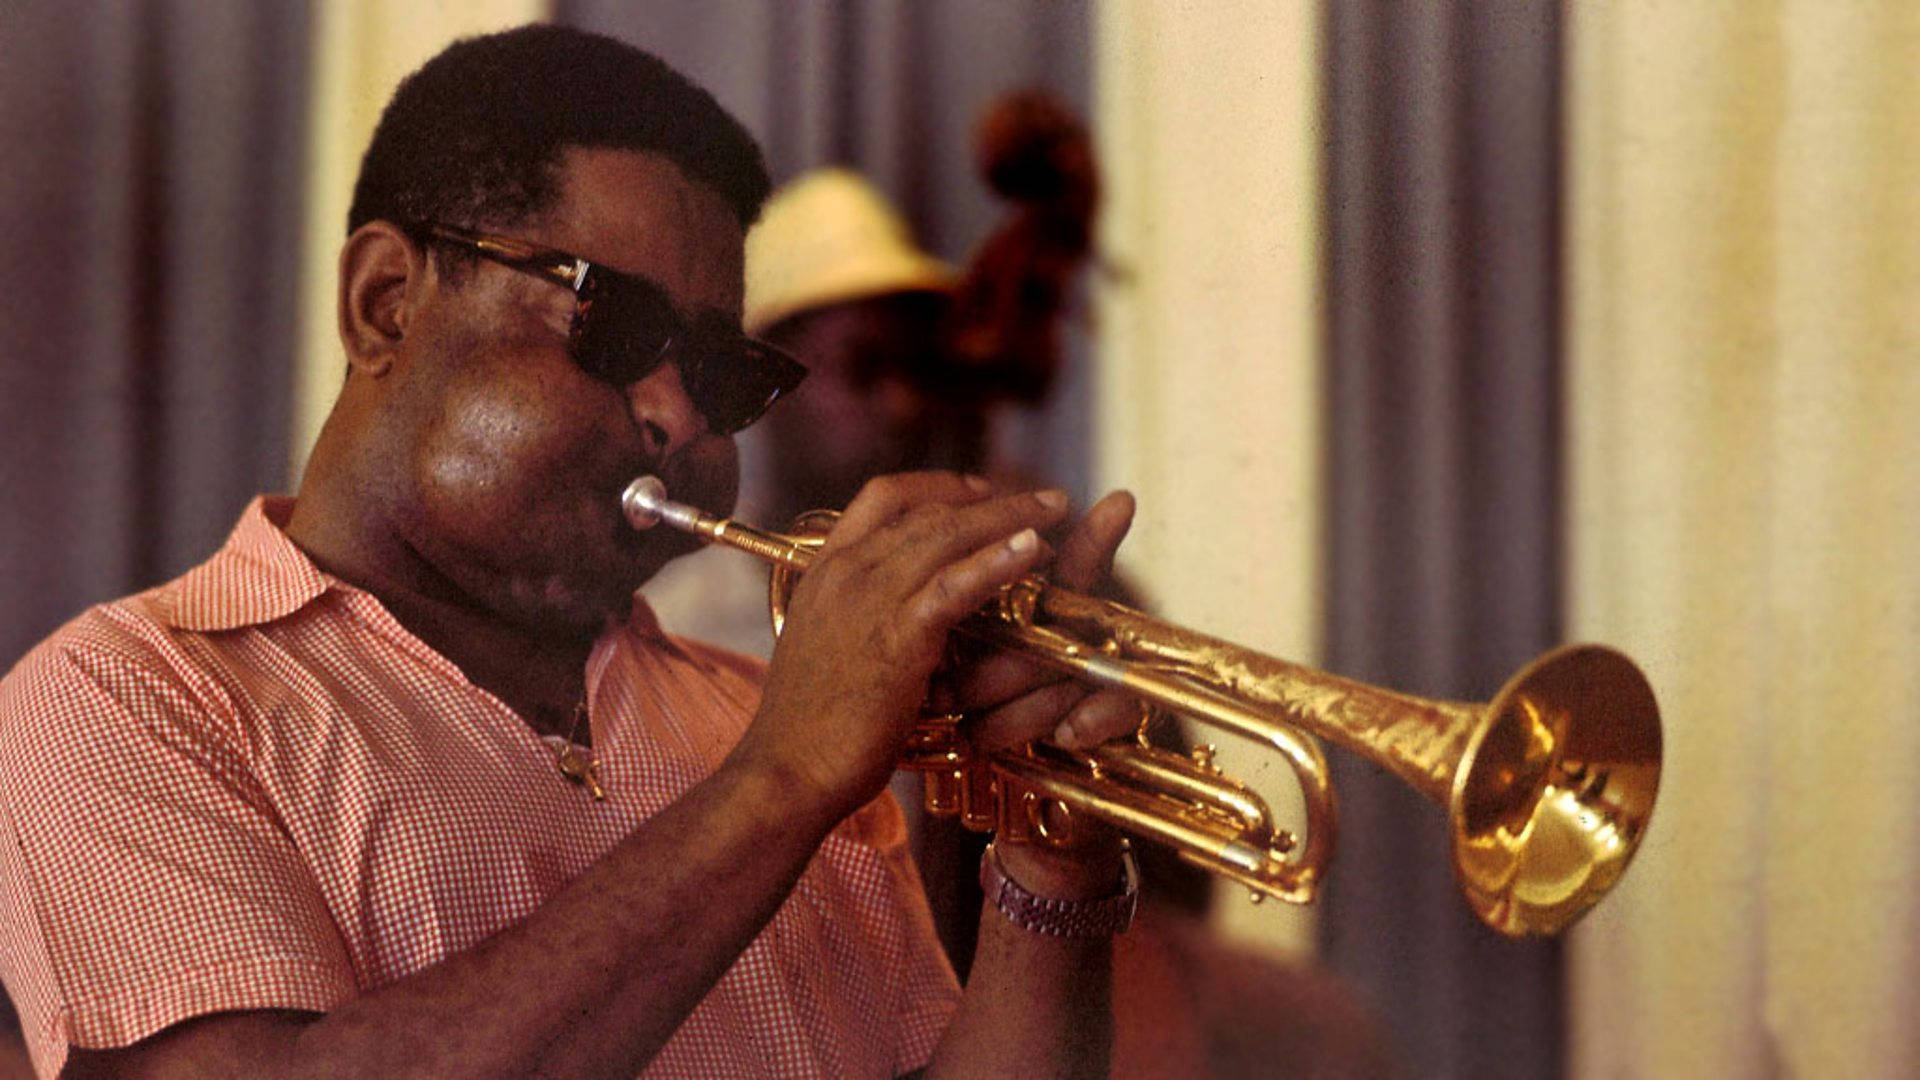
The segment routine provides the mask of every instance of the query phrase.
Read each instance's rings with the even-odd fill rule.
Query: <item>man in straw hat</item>
[[[778,449],[769,459],[771,486],[792,510],[845,505],[870,476],[928,466],[947,433],[939,430],[941,400],[934,391],[944,355],[938,332],[954,281],[953,269],[914,246],[904,222],[867,181],[844,167],[811,172],[775,195],[747,242],[747,330],[785,347],[810,366],[809,384],[765,430]]]
[[[999,844],[981,866],[997,900],[981,910],[981,948],[964,994],[940,954],[885,785],[956,622],[1053,553],[1039,533],[1067,522],[1060,493],[1002,495],[950,472],[889,477],[862,487],[794,595],[786,632],[769,666],[664,633],[633,589],[692,543],[667,527],[636,531],[621,515],[620,493],[635,475],[657,475],[677,499],[725,513],[737,484],[733,436],[797,379],[794,361],[741,331],[744,235],[769,187],[756,146],[710,98],[656,59],[606,37],[532,26],[454,44],[406,80],[390,102],[364,160],[341,256],[338,321],[349,372],[296,496],[255,501],[223,550],[179,580],[85,613],[31,653],[0,685],[0,964],[44,1076],[819,1076],[1103,1074],[1108,1053],[1110,936],[1131,920],[1132,888],[1118,841],[1102,834],[1066,851]],[[1001,655],[949,678],[987,748],[1048,738],[1074,746],[1126,732],[1133,709]],[[1084,586],[1107,564],[1131,514],[1125,497],[1101,501],[1061,539],[1051,573]]]
[[[956,277],[950,265],[916,247],[905,221],[868,179],[842,166],[812,170],[773,194],[747,238],[744,329],[785,349],[808,367],[808,378],[743,441],[742,517],[780,527],[808,509],[844,507],[875,476],[921,469],[976,466],[985,414],[971,399],[941,393],[948,366],[939,333]],[[772,652],[764,565],[736,553],[715,550],[680,561],[648,585],[647,592],[665,626],[762,657]]]

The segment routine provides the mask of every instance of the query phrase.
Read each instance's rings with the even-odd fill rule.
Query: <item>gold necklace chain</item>
[[[591,752],[582,750],[573,740],[588,712],[587,700],[583,697],[576,705],[572,722],[565,741],[555,752],[557,768],[562,775],[575,784],[584,786],[595,801],[603,801],[607,795],[599,780],[597,759]]]

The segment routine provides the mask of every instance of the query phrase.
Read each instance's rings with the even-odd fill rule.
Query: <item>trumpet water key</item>
[[[1619,880],[1645,833],[1659,785],[1663,745],[1657,704],[1645,678],[1627,657],[1602,645],[1563,645],[1527,663],[1488,704],[1468,704],[1413,697],[1281,660],[1159,620],[1133,609],[1029,577],[1013,584],[959,628],[961,633],[1029,656],[1095,686],[1122,688],[1148,705],[1268,747],[1290,766],[1303,794],[1305,823],[1299,834],[1276,824],[1263,800],[1213,765],[1209,747],[1182,754],[1148,745],[1145,720],[1135,740],[1080,752],[1041,743],[989,755],[975,754],[951,717],[928,717],[909,737],[900,765],[926,773],[929,812],[960,815],[971,827],[1049,840],[1070,832],[1075,815],[1086,815],[1172,848],[1188,861],[1282,901],[1310,903],[1335,849],[1335,800],[1319,738],[1381,766],[1446,810],[1455,876],[1471,908],[1491,928],[1510,936],[1558,933],[1590,909]],[[636,479],[622,495],[623,511],[637,529],[667,524],[772,563],[770,611],[778,634],[795,575],[807,569],[834,515],[823,510],[802,516],[789,535],[763,531],[668,500],[663,483],[651,476]]]

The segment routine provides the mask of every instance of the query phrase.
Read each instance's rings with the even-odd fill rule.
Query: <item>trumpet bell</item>
[[[1614,886],[1638,847],[1651,814],[1660,778],[1663,738],[1652,688],[1632,661],[1609,648],[1581,644],[1550,651],[1520,670],[1488,705],[1455,774],[1448,804],[1455,874],[1469,904],[1482,920],[1506,935],[1555,934],[1572,924]]]

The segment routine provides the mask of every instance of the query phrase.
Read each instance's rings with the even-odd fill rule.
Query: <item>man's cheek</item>
[[[555,423],[556,417],[526,407],[510,386],[496,386],[448,395],[420,445],[422,472],[438,489],[464,492],[477,499],[496,497],[513,488],[531,487],[554,479],[565,470],[568,440]]]

